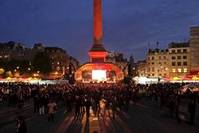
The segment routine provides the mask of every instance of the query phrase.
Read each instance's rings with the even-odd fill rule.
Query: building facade
[[[141,60],[143,61],[138,61],[136,64],[136,66],[137,76],[142,77],[146,77],[147,75],[147,65],[146,60]]]
[[[190,53],[191,59],[191,71],[194,71],[199,72],[199,26],[197,27],[191,27],[190,34],[190,45],[191,55]]]
[[[4,43],[0,43],[0,67],[1,69],[5,69],[5,73],[8,71],[14,74],[21,75],[16,77],[31,77],[29,76],[43,77],[46,79],[53,77],[60,78],[64,75],[70,72],[66,69],[70,67],[69,66],[70,62],[72,62],[75,70],[78,67],[79,63],[76,59],[71,56],[68,55],[66,51],[60,48],[56,47],[46,47],[42,45],[44,44],[39,43],[35,44],[32,48],[28,48],[23,45],[23,44],[10,41],[11,42]],[[46,67],[47,64],[49,66],[46,68],[50,68],[50,70],[48,73],[44,72],[42,72]],[[42,61],[42,60],[44,56],[49,60],[49,63],[43,63],[47,60]],[[43,65],[44,65],[43,69],[41,69]]]
[[[148,52],[147,56],[146,65],[147,66],[146,71],[146,76],[149,77],[165,77],[169,75],[169,54],[167,48],[166,50],[162,50],[158,49],[152,50],[150,49]]]
[[[169,77],[177,78],[181,78],[182,80],[189,72],[190,74],[191,67],[190,69],[191,64],[190,55],[190,47],[188,42],[186,43],[173,43],[169,44],[169,58],[168,56],[169,60]]]
[[[146,61],[144,62],[138,62],[137,65],[138,76],[142,76],[156,78],[165,78],[169,80],[191,80],[195,79],[199,80],[199,27],[191,27],[190,38],[191,39],[187,42],[181,42],[179,43],[173,42],[169,44],[167,49],[163,49],[163,50],[159,49],[149,50],[147,54]]]
[[[115,64],[116,65],[123,71],[125,77],[126,76],[128,75],[128,63],[129,63],[127,59],[125,58],[124,57],[123,53],[115,52],[108,52],[108,55],[106,60],[108,61],[106,62],[110,62]]]

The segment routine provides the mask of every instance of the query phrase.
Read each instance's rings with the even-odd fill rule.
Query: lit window
[[[172,72],[175,73],[177,71],[174,69],[172,69]]]
[[[187,71],[187,68],[184,68],[184,73],[187,73],[188,69]]]
[[[178,72],[181,73],[182,71],[182,69],[180,68],[178,68]]]

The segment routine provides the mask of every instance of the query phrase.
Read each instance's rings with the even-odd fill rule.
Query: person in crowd
[[[147,97],[155,104],[160,105],[161,109],[168,108],[171,118],[175,114],[179,123],[181,121],[180,117],[180,112],[181,98],[179,98],[185,94],[179,94],[178,91],[182,84],[173,84],[169,83],[161,84],[141,85],[137,85],[133,84],[128,86],[123,84],[77,84],[73,86],[69,84],[59,84],[37,85],[25,83],[0,83],[0,98],[3,102],[8,103],[11,105],[16,105],[22,101],[25,103],[33,99],[33,109],[34,113],[39,113],[41,116],[47,113],[49,121],[54,121],[54,115],[56,111],[57,106],[60,102],[64,103],[66,108],[65,112],[70,112],[74,113],[75,118],[79,118],[85,114],[89,118],[92,111],[95,117],[100,117],[104,118],[109,117],[115,118],[115,116],[122,112],[128,113],[129,108],[131,103],[137,103],[139,99],[140,92],[145,92]],[[190,123],[194,123],[196,108],[196,100],[192,100],[189,104]],[[191,95],[192,91],[187,94],[187,95]]]
[[[195,116],[196,110],[196,100],[194,96],[193,96],[189,103],[188,108],[190,116],[189,124],[194,125]]]
[[[89,118],[90,114],[90,110],[91,102],[89,97],[86,97],[85,99],[85,103],[86,113],[87,120]]]
[[[26,123],[24,119],[24,117],[20,116],[17,118],[16,131],[16,133],[27,133],[27,128]]]
[[[34,109],[34,113],[38,113],[39,111],[39,95],[37,93],[33,98],[33,103]]]
[[[75,118],[78,119],[80,115],[80,112],[81,100],[79,96],[76,96],[75,99]]]
[[[180,95],[177,94],[175,100],[175,112],[176,116],[175,114],[177,122],[180,123],[181,122],[180,113],[179,107],[181,103],[180,100]]]
[[[43,93],[42,93],[39,98],[39,115],[44,115],[45,113],[45,97]]]
[[[48,121],[50,121],[54,122],[54,115],[57,109],[57,105],[54,101],[54,100],[51,99],[48,104],[47,107],[48,105]]]

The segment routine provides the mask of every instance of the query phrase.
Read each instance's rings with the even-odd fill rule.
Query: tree
[[[40,71],[42,73],[48,73],[52,71],[51,62],[49,57],[47,53],[45,52],[40,52],[36,54],[33,60],[32,64],[34,68],[34,71]]]

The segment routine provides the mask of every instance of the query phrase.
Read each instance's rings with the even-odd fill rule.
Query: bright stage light
[[[107,80],[106,79],[106,70],[92,70],[92,80],[103,81]]]

